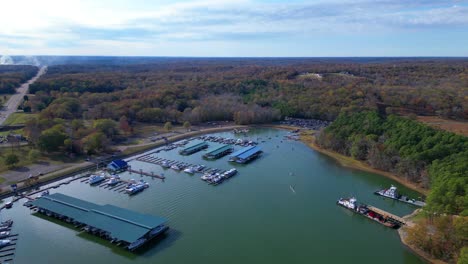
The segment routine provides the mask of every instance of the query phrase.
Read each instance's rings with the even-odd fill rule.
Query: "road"
[[[29,85],[33,83],[41,76],[46,72],[47,67],[43,65],[39,70],[37,74],[31,79],[17,88],[16,93],[10,97],[6,104],[4,105],[0,111],[0,125],[2,125],[7,118],[13,113],[16,112],[19,105],[22,101],[24,96],[28,91],[29,89]]]

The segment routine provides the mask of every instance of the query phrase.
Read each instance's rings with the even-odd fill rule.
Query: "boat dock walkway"
[[[383,216],[393,220],[401,224],[407,225],[405,224],[407,224],[406,220],[400,217],[373,206],[368,205],[367,207],[371,210],[376,212],[382,215]]]
[[[122,179],[118,180],[120,181],[114,185],[110,185],[109,186],[108,181],[112,176],[110,176],[106,175],[105,178],[107,178],[100,183],[95,185],[95,187],[109,190],[118,192],[119,193],[124,193],[128,185],[134,183],[138,183],[138,181],[134,181]],[[81,180],[82,183],[89,184],[89,177],[85,179]],[[142,172],[144,173],[140,175],[150,176],[154,176],[153,175],[146,172]],[[140,174],[140,171],[137,171],[138,174]],[[157,177],[152,177],[155,178]]]
[[[74,181],[81,179],[85,177],[87,178],[88,177],[90,173],[88,173],[90,172],[75,176],[65,181],[60,182],[56,184],[47,186],[43,186],[32,192],[26,193],[18,193],[14,196],[12,198],[12,202],[14,203],[23,198],[28,199],[28,201],[32,201],[36,199],[37,198],[33,196],[37,194],[38,194],[50,189],[55,189],[61,186],[62,185],[66,185]],[[4,209],[5,209],[5,205],[0,206],[0,211]]]
[[[186,163],[184,162],[157,157],[153,157],[151,154],[147,154],[136,159],[138,161],[149,163],[161,166],[162,166],[164,162],[167,166],[171,166],[176,165],[180,166],[181,170],[191,166],[195,166],[195,164]],[[203,170],[199,171],[195,171],[195,173],[207,173],[221,171],[221,170],[215,168],[211,168],[205,167]]]
[[[10,240],[9,244],[1,248],[0,249],[0,263],[8,263],[13,262],[13,260],[15,253],[16,248],[16,244],[18,240],[18,234],[10,234],[6,236],[1,238],[1,240]],[[9,228],[3,230],[3,231],[10,232],[11,230],[11,226],[7,227]]]

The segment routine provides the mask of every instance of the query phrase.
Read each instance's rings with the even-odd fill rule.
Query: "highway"
[[[9,99],[0,111],[0,125],[2,125],[7,118],[13,113],[16,112],[19,105],[22,101],[25,94],[27,94],[27,93],[29,89],[29,85],[33,83],[41,76],[46,72],[48,66],[44,66],[39,69],[38,74],[15,90],[17,92],[9,98]]]

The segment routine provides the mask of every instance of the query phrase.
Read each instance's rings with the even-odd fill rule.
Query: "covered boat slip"
[[[203,149],[208,148],[208,144],[206,142],[202,142],[194,145],[192,145],[180,151],[179,153],[183,155],[190,155],[199,151]]]
[[[217,159],[222,157],[232,152],[233,150],[233,149],[232,145],[226,145],[215,149],[207,153],[202,157],[204,157],[208,159]]]
[[[231,161],[239,163],[246,163],[253,159],[254,159],[259,156],[262,152],[261,148],[258,146],[250,146],[239,150],[233,153],[230,157],[229,161]]]
[[[147,240],[151,239],[157,229],[165,232],[166,227],[164,225],[166,221],[164,218],[143,214],[111,205],[99,205],[58,193],[44,196],[32,202],[33,206],[37,207],[39,211],[74,223],[84,225],[89,229],[105,235],[109,239],[115,241],[124,242],[131,247],[134,242],[140,245]]]

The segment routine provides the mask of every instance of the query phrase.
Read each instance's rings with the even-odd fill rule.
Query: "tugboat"
[[[384,189],[374,192],[374,194],[378,195],[392,199],[407,203],[412,204],[416,206],[420,206],[421,207],[426,205],[426,203],[425,202],[414,199],[409,198],[406,196],[399,194],[396,187],[392,185],[389,189]]]
[[[101,175],[91,175],[89,178],[89,184],[91,185],[95,185],[105,180],[105,177]]]
[[[398,229],[401,225],[399,222],[387,216],[382,215],[374,210],[370,209],[368,205],[362,204],[358,204],[356,198],[352,197],[353,198],[340,198],[337,202],[338,205],[350,210],[358,214],[362,215],[383,225],[391,228]]]

